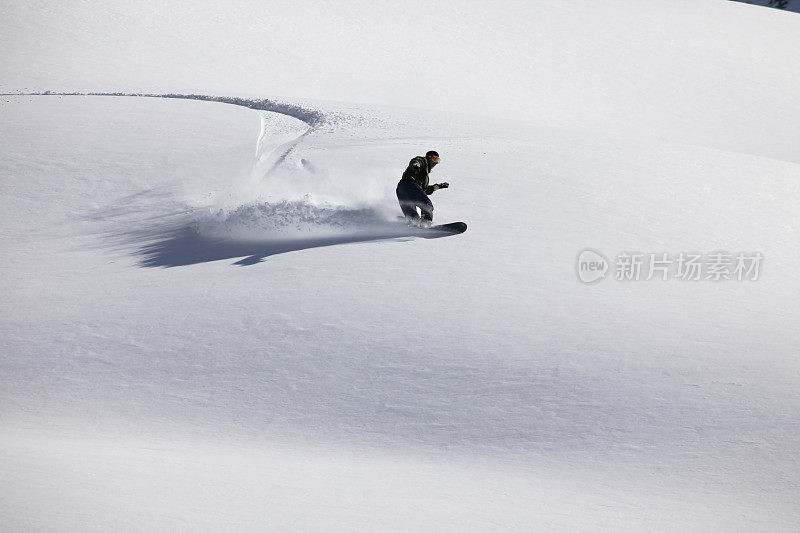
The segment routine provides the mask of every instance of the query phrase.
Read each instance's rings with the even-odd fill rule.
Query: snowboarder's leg
[[[400,204],[402,210],[405,217],[412,220],[419,219],[419,216],[415,202],[401,201]]]
[[[431,201],[421,188],[419,188],[420,192],[425,196],[419,198],[417,205],[421,212],[421,218],[420,225],[425,227],[429,227],[432,225],[433,217],[433,211],[434,207]]]
[[[433,219],[433,205],[429,198],[426,198],[427,202],[424,204],[420,204],[419,207],[421,212],[421,216],[422,220],[431,223]]]
[[[422,212],[422,219],[428,222],[432,221],[433,215],[433,205],[424,190],[416,183],[410,180],[402,180],[398,185],[396,191],[401,208],[405,216],[413,222],[418,221],[420,217],[417,211],[418,207]]]

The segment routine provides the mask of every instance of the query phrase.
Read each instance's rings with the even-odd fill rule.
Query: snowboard
[[[436,225],[426,228],[430,230],[440,231],[444,231],[452,233],[464,233],[467,229],[467,224],[462,221],[445,224]]]
[[[398,219],[405,222],[413,227],[429,230],[441,231],[456,234],[463,233],[466,231],[467,227],[466,223],[460,221],[445,224],[435,225],[427,227],[421,226],[417,223],[413,223],[403,216],[398,216]]]

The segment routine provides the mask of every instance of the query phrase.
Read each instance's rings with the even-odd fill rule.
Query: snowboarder
[[[448,188],[449,184],[445,182],[432,185],[429,185],[429,173],[441,161],[437,151],[428,151],[425,156],[414,157],[409,164],[397,186],[396,193],[402,210],[408,221],[415,224],[428,227],[432,224],[434,207],[428,195],[439,189]],[[421,210],[421,215],[417,212],[417,208]]]

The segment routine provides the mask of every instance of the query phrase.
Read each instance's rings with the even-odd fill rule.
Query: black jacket
[[[424,190],[426,194],[430,194],[439,189],[438,185],[429,185],[429,176],[430,170],[426,157],[422,156],[417,156],[410,161],[409,165],[402,175],[401,181],[406,180],[411,180],[415,182]]]

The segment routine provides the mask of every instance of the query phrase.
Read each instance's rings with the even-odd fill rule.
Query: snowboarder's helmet
[[[431,150],[426,153],[426,158],[431,162],[435,163],[439,163],[440,162],[440,158],[438,152]]]

